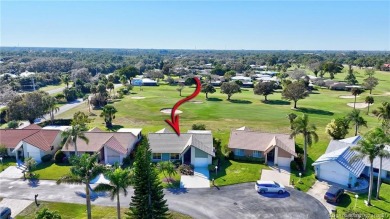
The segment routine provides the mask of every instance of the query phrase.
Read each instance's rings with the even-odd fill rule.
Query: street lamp
[[[356,208],[357,200],[359,196],[358,195],[357,193],[355,196],[355,204],[354,208]]]
[[[0,157],[1,164],[3,165],[3,157]]]
[[[302,177],[302,173],[300,171],[299,175],[300,179],[299,178],[299,183],[302,184],[301,177]]]
[[[218,166],[215,166],[216,176],[217,174],[217,172]]]

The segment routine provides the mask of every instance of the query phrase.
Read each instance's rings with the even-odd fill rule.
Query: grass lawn
[[[79,219],[87,218],[86,209],[86,205],[78,204],[61,203],[49,202],[40,202],[40,206],[36,208],[35,202],[29,206],[18,215],[15,219],[26,219],[35,218],[36,212],[37,212],[44,208],[47,208],[52,211],[56,211],[60,214],[63,219]],[[116,207],[111,207],[92,205],[92,218],[107,219],[112,219],[116,218],[117,213],[116,211]],[[186,215],[181,214],[177,212],[170,212],[173,219],[187,219],[192,218]],[[128,203],[120,203],[125,207],[121,209],[121,214],[123,218],[127,215],[124,213],[128,211]]]
[[[338,212],[338,215],[342,215],[344,210],[351,208],[366,214],[375,215],[386,214],[390,216],[390,185],[388,184],[382,183],[380,194],[380,200],[375,200],[376,192],[376,186],[374,186],[371,204],[373,205],[369,207],[364,204],[364,200],[367,200],[367,194],[360,194],[357,200],[357,203],[356,201],[355,194],[350,193],[346,193],[341,200],[337,208]],[[354,207],[356,202],[356,208]],[[379,218],[381,217],[376,217]]]
[[[15,166],[16,164],[15,158],[11,157],[13,158],[8,157],[7,158],[3,158],[2,164],[1,162],[0,165],[0,172],[1,172],[7,168],[7,167],[11,166]]]
[[[46,180],[56,180],[65,175],[69,173],[70,173],[70,165],[61,164],[57,164],[53,162],[45,162],[37,165],[37,167],[34,171],[34,173],[38,175],[39,179]]]
[[[223,147],[227,146],[231,129],[235,129],[242,126],[246,126],[253,130],[258,130],[266,132],[289,133],[289,122],[286,115],[293,112],[299,115],[306,112],[309,116],[310,122],[316,125],[320,141],[308,149],[308,170],[302,177],[303,184],[297,186],[303,191],[307,191],[314,182],[313,171],[311,165],[316,159],[324,153],[330,140],[329,136],[325,132],[325,126],[334,118],[347,115],[353,109],[346,104],[354,101],[351,99],[343,99],[338,97],[342,95],[352,95],[348,91],[334,91],[326,89],[320,89],[312,94],[308,98],[298,101],[298,110],[293,110],[290,102],[281,99],[281,90],[268,97],[269,103],[262,102],[263,96],[254,95],[252,89],[242,89],[242,93],[234,94],[231,101],[226,100],[227,96],[221,93],[218,87],[216,93],[209,94],[209,100],[205,100],[205,94],[201,93],[193,100],[204,102],[199,104],[188,102],[178,108],[183,112],[180,116],[180,128],[183,133],[192,128],[192,124],[199,123],[205,124],[207,129],[212,130],[214,137],[221,139]],[[134,88],[131,95],[125,96],[122,100],[112,103],[119,110],[113,122],[115,128],[128,127],[141,127],[144,134],[157,131],[168,126],[164,120],[171,116],[161,113],[160,109],[172,107],[176,102],[194,91],[194,87],[185,87],[180,98],[177,86],[162,85],[157,87],[144,87],[142,92],[138,87]],[[233,169],[236,165],[223,164],[227,166],[225,176],[216,178],[216,182],[225,185],[254,180],[259,178],[259,172],[254,171],[254,176],[238,169]],[[375,76],[379,78],[380,83],[373,92],[375,103],[369,110],[375,109],[384,101],[389,101],[390,87],[390,73],[377,71]],[[372,114],[366,116],[363,112],[363,117],[368,123],[368,128],[364,127],[360,129],[361,134],[381,124]],[[80,105],[58,116],[58,118],[72,118],[73,114],[78,111],[88,112],[86,107]],[[93,116],[94,120],[89,127],[98,127],[106,131],[103,119],[98,116]],[[364,71],[358,69],[356,76],[360,83],[365,78]],[[357,98],[357,102],[363,102],[369,92],[365,92]],[[301,148],[304,139],[299,135],[295,140]],[[336,75],[336,79],[344,79],[346,75],[345,71]],[[299,177],[297,173],[291,176],[296,183]],[[146,99],[132,99],[133,96],[142,96]],[[354,136],[352,127],[347,137]],[[100,115],[100,110],[93,110],[93,114]],[[231,177],[233,173],[237,174]]]
[[[159,177],[162,182],[163,187],[166,188],[180,188],[180,183],[181,175],[178,171],[177,174],[172,176],[173,182],[168,183],[167,179],[166,181],[166,177],[169,177],[168,176],[167,174],[165,178],[164,173],[159,173],[158,177]]]
[[[215,183],[217,186],[221,186],[241,183],[248,182],[254,182],[260,179],[262,169],[268,169],[268,167],[264,165],[259,163],[229,160],[225,159],[226,160],[221,161],[221,166],[216,175],[214,170],[210,172],[210,180],[215,179]]]

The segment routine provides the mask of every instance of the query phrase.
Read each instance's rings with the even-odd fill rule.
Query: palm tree
[[[98,93],[97,86],[93,85],[92,85],[90,89],[90,91],[93,95],[94,93],[95,98],[97,93]]]
[[[385,144],[388,143],[390,143],[390,139],[383,130],[384,129],[379,128],[375,128],[373,132],[375,133],[373,134],[378,140],[378,145],[379,149],[378,156],[380,160],[379,161],[379,167],[377,185],[377,190],[376,199],[379,199],[381,182],[382,164],[383,157],[384,158],[390,158],[390,153],[386,148]]]
[[[66,139],[65,147],[68,148],[68,143],[71,142],[72,142],[75,151],[75,155],[78,156],[77,145],[77,139],[80,139],[84,141],[88,144],[89,140],[84,134],[84,132],[82,128],[79,124],[75,124],[77,125],[72,125],[71,128],[65,131],[61,134],[64,139]]]
[[[68,74],[64,75],[63,75],[61,79],[62,79],[63,83],[67,84],[66,85],[66,89],[67,88],[69,87],[70,79],[70,78]]]
[[[113,201],[116,196],[117,202],[117,218],[119,219],[121,218],[120,211],[120,197],[119,195],[122,190],[125,197],[128,193],[127,191],[127,187],[130,186],[132,181],[131,176],[132,174],[130,169],[122,169],[119,167],[112,171],[108,171],[107,176],[111,183],[107,184],[103,183],[104,184],[99,184],[94,190],[94,191],[99,192],[108,192],[110,193],[111,201],[112,199]]]
[[[363,90],[362,90],[358,88],[353,88],[352,87],[351,92],[354,97],[354,108],[355,110],[356,101],[356,97],[362,93],[363,93]]]
[[[375,135],[377,134],[375,130],[376,129],[372,130],[371,130],[365,134],[363,140],[359,141],[357,146],[350,148],[354,151],[356,151],[359,153],[357,154],[351,158],[349,162],[352,163],[358,160],[361,160],[367,157],[370,163],[370,178],[369,187],[368,200],[368,205],[371,205],[372,188],[373,184],[373,162],[375,158],[379,155],[380,148],[379,145],[381,145],[381,140]]]
[[[357,136],[359,126],[363,126],[367,127],[367,121],[361,116],[360,115],[360,110],[353,109],[353,111],[352,112],[348,114],[347,119],[355,125],[355,136]]]
[[[367,105],[368,109],[366,114],[368,115],[369,113],[370,104],[371,106],[374,102],[374,98],[371,96],[367,96],[365,99],[365,103],[367,103]]]
[[[163,174],[168,183],[172,182],[171,181],[171,176],[175,175],[177,173],[175,167],[175,165],[170,161],[162,161],[164,162],[159,162],[157,166],[158,170]],[[165,173],[168,174],[168,178],[165,174]]]
[[[291,131],[293,129],[293,125],[292,127],[294,121],[297,117],[298,116],[294,113],[291,113],[287,114],[287,116],[288,120],[289,118],[290,126]]]
[[[311,146],[314,140],[315,143],[318,142],[318,136],[316,132],[317,127],[313,124],[309,124],[309,119],[307,114],[303,114],[302,117],[297,117],[294,121],[292,125],[292,130],[290,135],[290,139],[300,134],[302,134],[302,135],[304,139],[304,167],[304,171],[306,171],[307,153],[307,146]]]
[[[55,97],[50,96],[45,99],[46,103],[47,111],[48,112],[50,116],[51,124],[53,124],[54,118],[54,114],[58,112],[60,110],[58,106],[57,105],[57,101]]]
[[[128,80],[125,75],[123,75],[120,77],[120,81],[123,86],[125,86],[127,84]]]
[[[98,154],[96,153],[92,155],[84,154],[79,157],[71,157],[70,162],[73,165],[70,169],[70,174],[64,176],[57,180],[57,184],[65,183],[72,184],[85,184],[86,199],[87,209],[87,213],[88,219],[92,219],[91,210],[90,187],[90,180],[96,178],[100,173],[104,172],[104,166],[98,163]]]
[[[111,95],[111,91],[114,90],[114,84],[112,82],[108,82],[106,86],[109,91],[110,89],[110,93]]]
[[[107,129],[112,127],[112,120],[115,119],[115,114],[117,111],[115,107],[111,105],[107,105],[103,107],[102,112],[100,115],[100,117],[104,117],[104,120],[106,124]]]
[[[384,102],[383,101],[382,106],[378,107],[374,114],[376,115],[378,119],[382,120],[382,128],[386,130],[386,134],[389,131],[390,127],[390,103],[388,102]]]

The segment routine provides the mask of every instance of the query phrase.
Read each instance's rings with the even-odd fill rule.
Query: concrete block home
[[[364,176],[369,176],[370,174],[369,170],[370,166],[368,159],[361,159],[351,163],[351,158],[359,153],[351,150],[362,139],[360,135],[353,137],[340,140],[331,140],[325,153],[321,156],[312,164],[315,170],[316,177],[320,179],[336,183],[348,187],[355,187],[359,177]],[[383,158],[382,163],[382,168],[381,177],[384,179],[390,179],[390,158]],[[373,165],[374,169],[374,176],[378,176],[380,159],[375,157]],[[384,148],[390,152],[390,146]]]
[[[197,167],[206,167],[212,163],[212,159],[215,155],[213,144],[213,139],[211,131],[205,130],[206,131],[190,130],[186,133],[181,133],[180,136],[167,130],[168,129],[163,129],[155,133],[149,133],[148,138],[151,150],[152,150],[152,162],[167,161],[175,161],[179,160],[182,163],[191,164]]]
[[[27,157],[31,157],[35,159],[37,163],[40,163],[43,156],[47,154],[54,154],[59,148],[61,140],[61,134],[60,130],[43,129],[37,125],[33,124],[21,129],[0,129],[0,145],[4,145],[7,149],[8,156],[15,156],[17,162],[22,159]]]
[[[264,158],[266,163],[271,162],[276,165],[290,167],[290,163],[297,155],[295,151],[295,140],[290,138],[288,134],[284,134],[268,133],[252,131],[249,130],[245,127],[242,127],[231,132],[228,147],[234,154],[234,156],[239,157],[243,157]]]
[[[122,164],[124,158],[130,154],[133,150],[136,144],[140,141],[141,137],[141,129],[126,129],[126,128],[118,130],[118,132],[106,132],[101,130],[97,128],[95,128],[83,134],[89,139],[88,143],[80,139],[77,139],[77,149],[80,154],[85,153],[99,153],[99,162],[105,164],[112,164],[117,163]],[[72,142],[67,142],[62,149],[68,157],[74,154],[74,146]]]

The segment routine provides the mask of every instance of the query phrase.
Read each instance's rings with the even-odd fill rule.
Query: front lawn
[[[65,175],[70,173],[70,170],[71,166],[66,164],[57,164],[53,162],[43,162],[39,164],[38,164],[36,168],[33,172],[37,175],[39,179],[46,180],[56,180],[60,178]]]
[[[365,205],[364,200],[367,200],[367,194],[360,194],[356,202],[355,194],[351,193],[345,193],[339,204],[337,208],[338,216],[342,216],[344,211],[348,209],[352,209],[363,213],[373,215],[377,215],[375,216],[386,214],[390,216],[390,185],[388,184],[382,183],[380,194],[380,200],[375,200],[376,190],[376,186],[374,186],[373,193],[371,201],[372,206],[369,207]],[[381,216],[376,218],[382,218]],[[355,201],[356,203],[356,209],[355,206]]]
[[[2,164],[1,162],[0,165],[0,172],[1,172],[10,166],[14,166],[16,165],[15,158],[13,157],[6,157],[8,158],[3,158]]]
[[[169,178],[167,174],[166,173],[166,177],[165,177],[163,173],[159,173],[158,177],[162,182],[163,187],[166,188],[179,188],[180,186],[180,184],[181,174],[177,171],[176,175],[171,176],[172,180],[173,180],[172,182],[168,182],[166,178]]]
[[[35,203],[33,203],[25,209],[18,215],[17,214],[16,219],[26,219],[35,218],[36,213],[42,209],[47,208],[51,211],[57,211],[61,215],[62,219],[78,219],[78,218],[82,219],[87,218],[86,210],[86,206],[82,204],[59,203],[51,202],[38,202],[40,203],[39,207],[36,207]],[[107,219],[112,219],[116,218],[117,213],[116,211],[116,207],[112,207],[92,205],[92,218]],[[186,215],[181,214],[177,212],[170,212],[171,219],[187,219],[192,218]],[[125,213],[130,209],[126,208],[129,203],[120,203],[125,208],[121,208],[121,214],[124,219],[126,217]]]
[[[269,169],[266,165],[258,163],[241,161],[228,160],[226,159],[221,161],[217,174],[213,171],[210,172],[210,180],[215,179],[215,183],[217,186],[221,186],[241,183],[248,182],[254,182],[260,179],[262,169]]]

